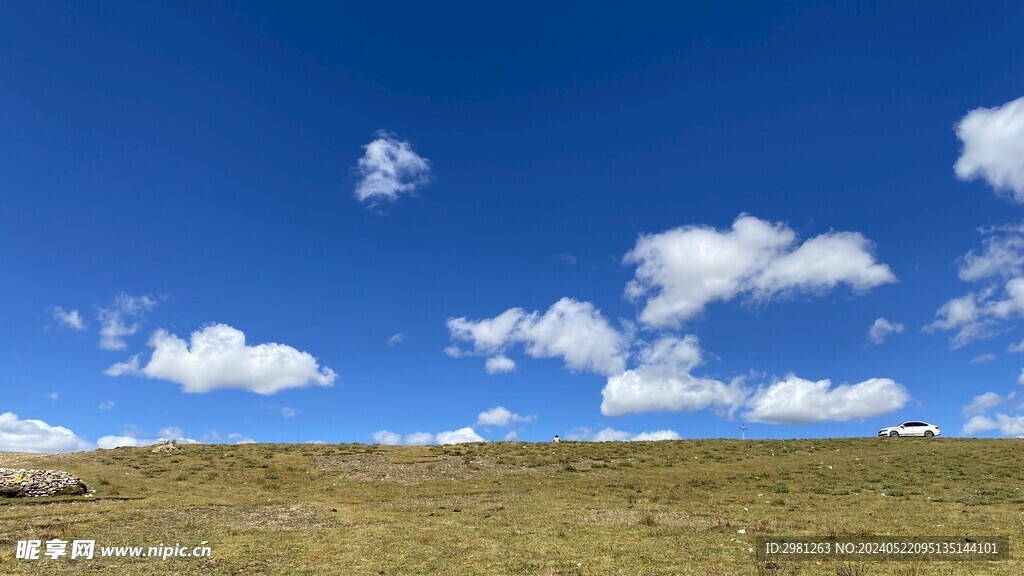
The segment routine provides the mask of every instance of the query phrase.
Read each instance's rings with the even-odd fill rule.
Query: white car
[[[940,430],[938,426],[920,421],[908,421],[896,426],[883,428],[878,431],[878,436],[898,437],[901,436],[915,436],[932,437],[940,435]]]

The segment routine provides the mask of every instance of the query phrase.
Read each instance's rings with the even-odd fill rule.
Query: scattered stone
[[[158,445],[151,450],[152,453],[172,452],[178,450],[179,448],[176,443],[166,443]]]
[[[44,497],[66,495],[80,495],[85,494],[87,487],[79,478],[61,470],[17,469],[0,468],[0,497]]]

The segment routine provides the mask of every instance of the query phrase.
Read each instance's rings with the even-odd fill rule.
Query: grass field
[[[1018,549],[1024,529],[1024,441],[883,438],[773,441],[712,440],[621,443],[500,443],[418,447],[351,445],[187,445],[175,451],[154,453],[151,448],[124,448],[63,455],[0,454],[0,467],[58,468],[79,475],[95,492],[89,497],[0,500],[0,574],[230,574],[235,575],[404,574],[731,575],[1021,575],[1024,568]],[[845,562],[781,561],[776,565],[757,564],[750,550],[757,535],[1010,535],[1011,558],[1000,562],[901,561]],[[19,539],[95,539],[98,546],[210,545],[211,558],[54,560],[15,560]]]

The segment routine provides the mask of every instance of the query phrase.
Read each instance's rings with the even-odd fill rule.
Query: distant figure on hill
[[[554,444],[558,444],[560,441],[560,439],[558,435],[556,434],[554,437],[553,442]]]

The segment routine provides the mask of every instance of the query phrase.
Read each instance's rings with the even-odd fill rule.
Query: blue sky
[[[736,437],[743,422],[750,437],[860,436],[911,418],[939,423],[945,435],[1024,436],[1024,355],[1014,349],[1024,334],[1024,43],[1024,8],[1015,3],[788,3],[713,5],[585,3],[490,5],[475,3],[79,3],[21,2],[0,7],[0,364],[0,450],[65,450],[178,438],[225,442],[444,442],[481,439]]]

